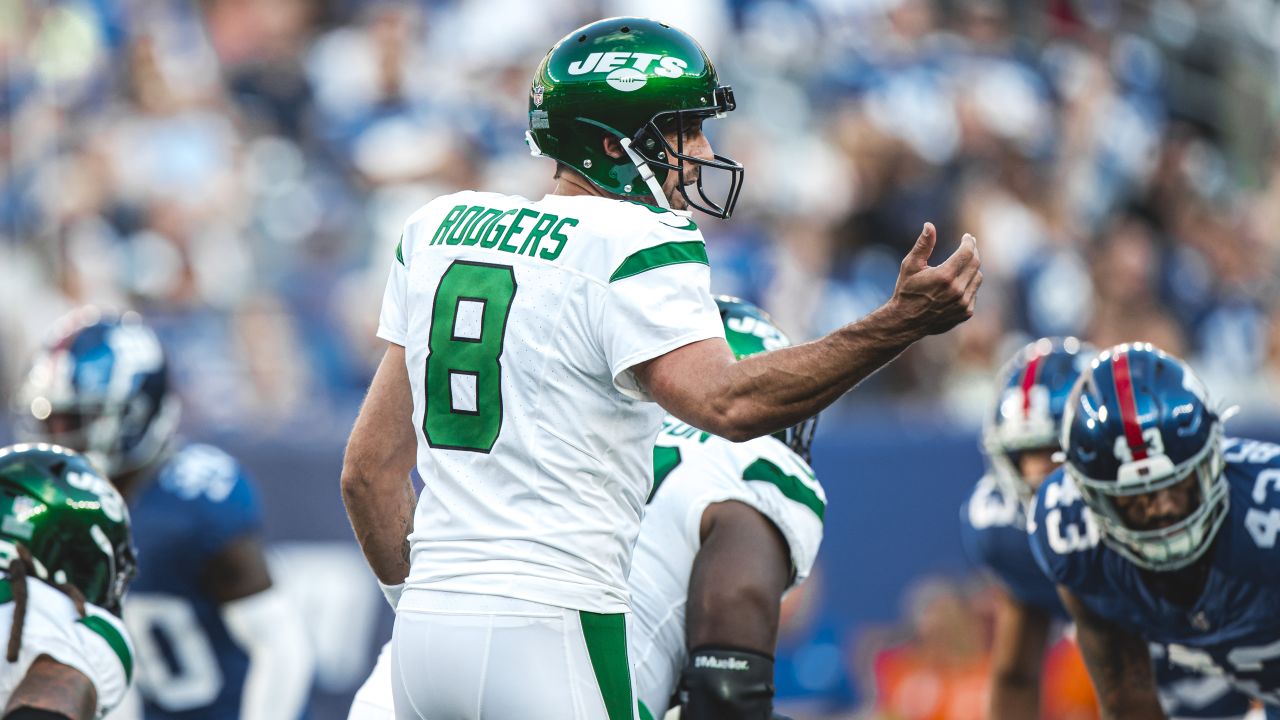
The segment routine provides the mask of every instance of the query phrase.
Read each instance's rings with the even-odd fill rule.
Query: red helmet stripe
[[[1037,353],[1029,362],[1024,372],[1021,384],[1024,418],[1029,419],[1031,411],[1031,391],[1037,381],[1044,355]]]
[[[1148,458],[1147,445],[1142,433],[1141,425],[1138,419],[1135,396],[1130,373],[1128,350],[1116,353],[1112,368],[1113,379],[1121,413],[1121,419],[1127,442],[1135,461]]]

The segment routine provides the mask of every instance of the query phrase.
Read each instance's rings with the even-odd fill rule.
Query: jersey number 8
[[[426,402],[422,429],[430,447],[489,453],[498,438],[503,420],[500,365],[508,316],[517,287],[512,266],[457,260],[445,271],[437,288],[433,308],[425,373]]]

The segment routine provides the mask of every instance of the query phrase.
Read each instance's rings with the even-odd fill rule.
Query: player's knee
[[[718,720],[724,718],[735,718],[743,720],[767,720],[771,719],[774,690],[773,676],[774,662],[770,657],[754,652],[704,646],[692,652],[681,678],[679,693],[682,720]]]

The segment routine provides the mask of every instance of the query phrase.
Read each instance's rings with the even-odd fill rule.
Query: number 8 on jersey
[[[489,453],[499,436],[503,419],[500,358],[502,354],[507,321],[517,287],[512,266],[455,260],[444,273],[437,288],[432,315],[425,372],[426,402],[422,429],[430,447]]]

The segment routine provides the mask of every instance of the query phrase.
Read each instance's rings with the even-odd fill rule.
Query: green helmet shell
[[[733,297],[721,295],[715,297],[724,327],[726,339],[737,360],[757,354],[791,346],[790,340],[763,309],[747,301]],[[786,430],[778,432],[774,435],[807,461],[817,419],[815,415]]]
[[[735,356],[739,360],[755,354],[790,346],[790,340],[776,325],[773,320],[764,310],[749,302],[733,297],[720,295],[715,297],[724,326],[726,339]]]
[[[89,602],[117,612],[121,597],[136,571],[136,555],[132,544],[128,509],[120,493],[83,456],[59,446],[44,444],[21,444],[0,449],[0,562],[5,568],[17,554],[15,544],[25,545],[36,562],[36,574],[43,580],[76,586]]]
[[[529,105],[531,151],[567,165],[610,194],[643,200],[653,195],[638,165],[625,155],[616,159],[605,152],[601,140],[605,135],[631,140],[660,184],[671,169],[680,169],[674,163],[675,148],[665,147],[660,133],[645,133],[659,115],[672,119],[715,116],[733,109],[732,90],[720,86],[715,68],[701,46],[686,33],[654,20],[635,17],[620,17],[598,21],[574,31],[555,44],[539,64],[531,87]]]

